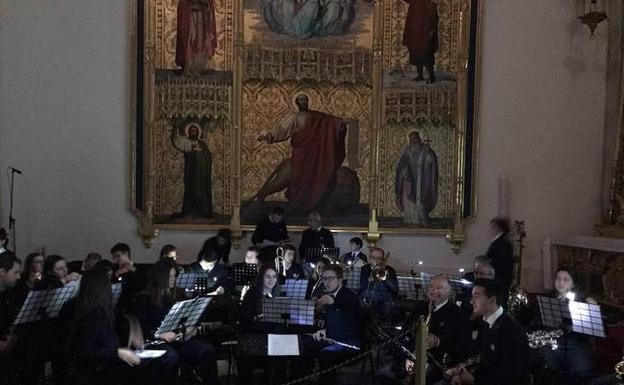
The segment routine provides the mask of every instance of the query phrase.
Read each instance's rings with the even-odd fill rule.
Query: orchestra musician
[[[315,264],[321,255],[314,255],[313,250],[325,248],[334,248],[334,241],[332,233],[329,229],[323,227],[321,215],[316,211],[310,213],[308,217],[308,224],[309,228],[305,230],[302,234],[301,242],[299,248],[299,254],[305,264]]]
[[[147,272],[146,288],[136,295],[133,301],[131,313],[138,320],[143,337],[152,340],[164,341],[173,350],[173,354],[177,353],[181,362],[187,364],[194,369],[203,383],[210,384],[216,384],[218,378],[217,373],[216,353],[211,344],[196,337],[197,327],[188,327],[180,338],[176,332],[169,332],[159,335],[155,334],[158,328],[173,305],[176,301],[175,283],[177,270],[175,264],[165,260],[157,263]],[[159,345],[157,349],[162,349],[163,345]]]
[[[139,380],[143,380],[147,383],[160,384],[168,384],[175,383],[178,363],[177,355],[166,354],[158,358],[150,359],[140,359],[133,350],[139,346],[124,347],[120,343],[114,325],[115,320],[110,282],[111,282],[112,270],[107,269],[104,264],[98,264],[92,269],[86,272],[81,282],[81,287],[76,304],[69,341],[72,358],[78,377],[83,378],[89,383],[100,385],[135,383]]]
[[[218,246],[215,242],[206,242],[198,254],[198,261],[185,267],[185,272],[190,273],[199,273],[205,275],[207,278],[207,295],[221,295],[226,292],[227,282],[227,271],[224,265],[219,262],[220,257]]]
[[[324,329],[320,330],[313,334],[312,338],[306,338],[302,340],[304,357],[308,358],[317,357],[319,361],[320,369],[327,368],[347,359],[360,351],[352,347],[362,348],[363,342],[363,318],[361,308],[356,293],[343,286],[343,270],[338,264],[329,264],[324,267],[321,277],[325,291],[316,301],[316,307],[322,309],[324,316]],[[319,376],[319,384],[328,385],[336,383],[336,372],[331,372]]]
[[[132,259],[130,247],[124,243],[117,243],[110,249],[111,259],[114,264],[114,271],[112,279],[113,283],[122,283],[122,292],[118,302],[118,308],[122,313],[126,311],[131,304],[133,298],[141,289],[141,281],[140,273]]]
[[[261,260],[267,262],[275,257],[276,248],[289,242],[289,237],[287,229],[287,225],[283,218],[284,216],[284,212],[283,207],[275,206],[269,215],[261,219],[257,224],[252,237],[252,242],[254,246],[258,248]]]
[[[481,358],[475,367],[464,367],[460,365],[457,374],[451,377],[450,383],[454,385],[526,385],[530,384],[529,367],[529,347],[526,333],[520,324],[504,311],[502,306],[503,300],[503,290],[495,280],[477,279],[474,284],[472,291],[472,303],[475,313],[483,319],[474,342],[472,354]]]
[[[326,257],[321,257],[318,262],[314,264],[314,268],[311,273],[309,277],[306,298],[311,299],[318,299],[324,291],[324,284],[322,280],[322,274],[325,269],[325,267],[330,265],[331,261]]]
[[[388,257],[382,248],[372,247],[370,255],[370,263],[362,268],[360,274],[360,292],[359,296],[364,306],[369,307],[373,315],[383,318],[389,315],[399,292],[398,279],[395,269],[387,264]]]
[[[564,329],[564,335],[558,338],[558,348],[554,350],[546,347],[541,350],[545,357],[548,369],[555,373],[562,373],[564,378],[560,380],[572,385],[580,385],[589,384],[593,375],[592,364],[593,360],[592,353],[592,338],[587,336]],[[590,297],[585,297],[582,293],[575,289],[575,274],[571,270],[565,269],[558,269],[555,275],[553,284],[554,290],[549,296],[567,302],[573,300],[579,302],[584,302],[596,305],[596,301]]]
[[[289,244],[283,247],[284,256],[283,254],[285,273],[285,279],[300,279],[305,278],[304,270],[301,264],[296,261],[296,248]],[[280,272],[283,274],[283,271]]]
[[[469,315],[465,311],[450,301],[452,290],[448,278],[443,275],[438,275],[432,278],[427,291],[428,301],[426,313],[420,312],[419,316],[424,315],[428,323],[429,332],[426,338],[427,348],[430,354],[426,378],[427,384],[434,384],[443,379],[443,373],[438,364],[442,363],[446,365],[456,365],[466,360],[469,356],[472,339]],[[405,368],[410,368],[413,363],[407,362]]]
[[[350,252],[344,254],[341,258],[341,262],[345,265],[351,267],[362,267],[368,263],[366,255],[361,251],[363,244],[362,238],[357,237],[353,237],[349,242]]]
[[[261,266],[255,282],[251,288],[245,295],[239,310],[239,318],[241,336],[238,339],[242,339],[249,335],[265,335],[271,333],[277,333],[285,331],[281,325],[262,322],[263,318],[262,309],[262,300],[274,298],[280,295],[280,289],[278,281],[278,274],[274,266],[268,264]],[[262,367],[267,371],[269,367],[269,360],[267,357],[247,355],[242,348],[237,360],[238,380],[239,385],[249,385],[254,383],[253,369],[257,367]]]
[[[14,357],[12,350],[16,342],[17,337],[11,330],[11,326],[17,314],[17,306],[13,289],[20,278],[21,270],[21,263],[13,253],[6,250],[0,253],[0,374],[0,384],[5,385],[11,385],[15,384],[15,377],[13,361]]]
[[[23,271],[19,280],[15,286],[16,292],[25,299],[29,290],[33,290],[35,288],[42,278],[44,262],[44,256],[40,253],[29,253],[24,262]]]

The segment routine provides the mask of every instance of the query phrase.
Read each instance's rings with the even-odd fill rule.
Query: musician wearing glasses
[[[461,365],[451,370],[452,374],[450,383],[454,385],[526,385],[530,384],[529,369],[529,348],[526,334],[522,326],[503,310],[502,301],[504,290],[493,280],[476,279],[472,291],[472,303],[475,313],[483,319],[480,326],[476,340],[473,347],[473,357],[480,357],[475,366],[469,366]]]
[[[363,304],[371,310],[374,315],[384,317],[389,314],[396,299],[399,291],[397,275],[395,269],[387,264],[387,256],[382,248],[371,248],[370,259],[370,263],[361,269],[360,278],[360,292],[359,296]]]
[[[425,311],[417,312],[418,316],[424,316],[427,321],[429,329],[426,341],[429,354],[427,376],[427,384],[433,384],[443,379],[443,370],[441,366],[456,365],[464,361],[468,358],[472,341],[469,315],[465,311],[450,301],[452,290],[447,277],[443,275],[438,275],[432,278],[427,291],[428,302]],[[410,360],[406,365],[407,370],[411,368],[413,364]]]
[[[325,323],[325,328],[313,334],[313,339],[304,339],[304,356],[309,357],[318,357],[321,370],[342,361],[359,352],[363,339],[363,322],[361,308],[356,294],[342,285],[343,277],[343,270],[339,265],[330,264],[324,267],[321,277],[326,292],[316,301],[316,306],[324,313]],[[336,380],[336,374],[332,372],[319,377],[319,383],[326,385],[334,384]]]

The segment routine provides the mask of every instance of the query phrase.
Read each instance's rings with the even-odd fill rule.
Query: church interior
[[[247,384],[280,385],[314,384],[429,385],[624,384],[624,2],[617,0],[338,0],[74,0],[70,1],[0,0],[0,385]]]

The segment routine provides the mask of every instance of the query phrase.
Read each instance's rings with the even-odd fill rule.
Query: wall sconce
[[[578,4],[578,19],[590,29],[590,39],[595,37],[594,33],[598,25],[603,21],[607,19],[606,10],[606,0],[577,0]]]

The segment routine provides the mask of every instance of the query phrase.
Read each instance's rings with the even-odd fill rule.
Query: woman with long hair
[[[573,332],[570,330],[564,330],[564,335],[558,339],[558,348],[555,350],[548,348],[543,349],[548,368],[555,373],[563,373],[566,383],[573,385],[582,385],[590,383],[592,376],[592,360],[591,337]],[[555,274],[553,284],[553,290],[551,296],[565,302],[575,301],[596,304],[595,300],[586,296],[576,288],[576,283],[575,274],[572,270],[564,268],[559,268]]]
[[[180,336],[173,331],[158,335],[155,334],[159,326],[164,319],[176,300],[175,280],[177,271],[175,265],[172,261],[162,260],[152,266],[147,276],[145,288],[134,297],[131,313],[137,318],[145,338],[163,341],[179,355],[181,361],[186,363],[194,368],[203,382],[207,384],[216,384],[218,378],[217,371],[216,354],[214,349],[210,343],[195,337],[197,331],[196,327],[188,327],[184,335]]]
[[[150,359],[142,360],[129,348],[120,346],[114,325],[115,318],[112,297],[111,283],[112,270],[99,265],[85,273],[81,282],[81,289],[76,302],[75,314],[73,319],[70,343],[74,363],[80,375],[85,376],[97,384],[120,384],[133,383],[139,380],[144,380],[146,384],[152,381],[164,384],[171,380],[175,380],[175,375],[177,364],[177,357],[165,355],[157,359]]]
[[[20,279],[17,283],[15,289],[19,296],[26,296],[28,291],[33,290],[42,278],[42,276],[44,265],[44,256],[40,253],[30,253],[26,258],[23,265],[23,271]]]
[[[266,264],[261,266],[260,270],[252,287],[245,295],[242,302],[239,313],[239,318],[241,333],[245,342],[246,335],[266,334],[284,332],[283,327],[280,325],[263,322],[262,305],[263,301],[279,296],[280,292],[280,288],[278,282],[278,275],[275,266]],[[268,370],[269,365],[269,361],[261,357],[245,355],[245,349],[241,349],[241,353],[237,359],[238,377],[238,384],[243,385],[254,384],[253,370],[257,367],[263,367]]]

